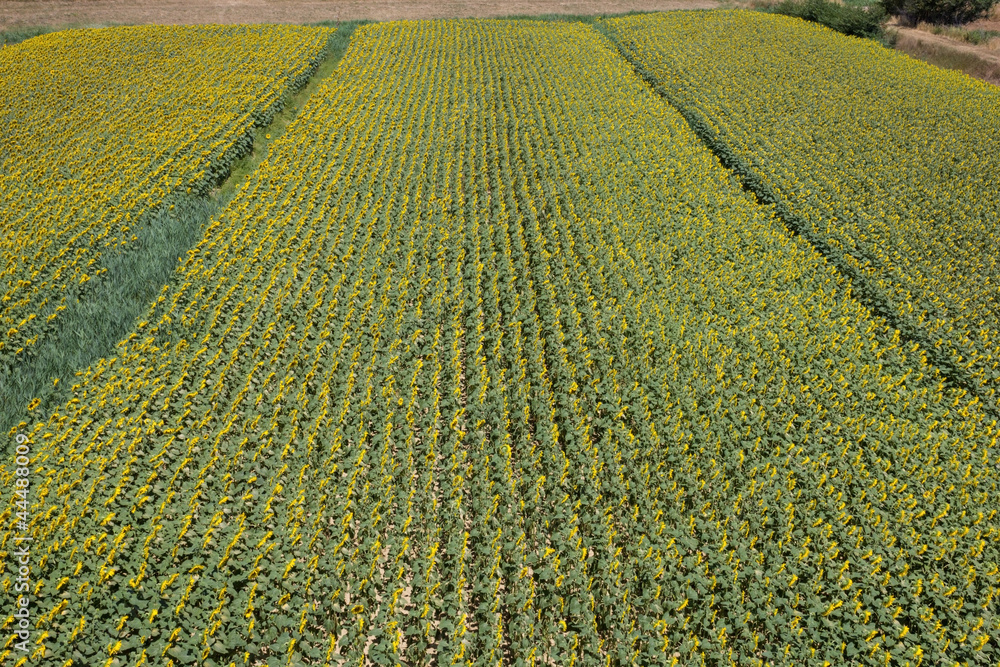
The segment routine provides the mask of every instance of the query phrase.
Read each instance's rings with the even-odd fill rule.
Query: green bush
[[[876,38],[881,37],[885,14],[881,6],[876,5],[865,7],[843,5],[825,0],[808,0],[801,2],[794,0],[785,0],[778,4],[768,7],[766,11],[800,18],[822,24],[844,34],[861,37]]]
[[[21,27],[0,31],[0,46],[8,46],[16,44],[26,40],[52,31],[52,29],[44,27]]]
[[[959,24],[974,20],[988,14],[997,4],[998,0],[881,0],[886,13],[901,16],[907,23],[925,22],[943,24]]]

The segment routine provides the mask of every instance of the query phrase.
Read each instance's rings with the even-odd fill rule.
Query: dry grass
[[[43,26],[62,27],[72,25],[117,23],[121,24],[308,23],[323,21],[424,19],[521,15],[568,14],[581,15],[615,14],[637,11],[716,8],[720,5],[720,0],[508,0],[504,2],[481,0],[326,0],[148,0],[141,2],[130,0],[0,0],[0,31],[23,26]]]
[[[1000,31],[981,28],[972,28],[965,26],[937,25],[921,22],[915,26],[917,30],[946,37],[950,39],[979,46],[985,46],[992,50],[1000,50]]]
[[[961,71],[973,77],[1000,86],[1000,58],[997,51],[987,46],[975,46],[954,40],[946,36],[914,29],[896,28],[897,36],[895,48],[913,57],[943,68]]]

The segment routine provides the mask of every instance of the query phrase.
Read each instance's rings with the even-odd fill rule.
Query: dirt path
[[[717,0],[514,0],[500,3],[483,0],[208,0],[204,2],[189,0],[49,0],[0,0],[0,29],[31,26],[82,26],[114,24],[301,23],[330,20],[367,19],[385,20],[466,17],[489,17],[528,14],[608,14],[639,10],[705,9],[720,6]]]
[[[921,30],[892,26],[899,33],[895,46],[896,50],[939,67],[961,71],[971,76],[996,85],[1000,85],[1000,51],[987,45],[978,46]]]
[[[990,49],[985,46],[979,46],[962,42],[940,35],[913,28],[895,27],[899,34],[900,40],[918,42],[954,52],[966,54],[994,64],[1000,67],[1000,51]]]

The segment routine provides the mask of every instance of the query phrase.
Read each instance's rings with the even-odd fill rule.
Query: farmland
[[[1000,169],[1000,154],[991,140],[1000,110],[996,87],[885,52],[875,44],[840,39],[829,31],[780,17],[718,11],[709,15],[661,14],[653,18],[622,18],[609,22],[630,55],[678,106],[699,117],[698,123],[730,151],[740,170],[750,175],[763,195],[781,205],[809,237],[821,244],[855,280],[860,297],[912,339],[921,341],[961,384],[995,409],[1000,385],[1000,267],[998,259],[1000,212],[985,180]],[[753,58],[735,56],[753,45]],[[735,78],[748,84],[735,88],[728,84]],[[811,85],[822,77],[823,86]]]
[[[69,398],[44,413],[4,405],[10,415],[31,415],[4,436],[30,450],[30,462],[0,461],[4,494],[0,546],[0,603],[14,611],[19,596],[31,595],[30,649],[22,653],[12,610],[0,662],[19,665],[547,665],[984,664],[995,662],[1000,584],[1000,473],[991,326],[991,256],[958,235],[996,234],[995,171],[971,175],[996,155],[971,142],[972,127],[996,119],[996,92],[918,67],[957,128],[940,140],[966,159],[935,167],[913,157],[884,218],[922,214],[940,227],[875,225],[868,193],[884,180],[860,181],[849,160],[804,148],[788,132],[757,137],[746,114],[805,117],[800,70],[767,80],[781,65],[756,17],[713,12],[596,21],[460,20],[378,23],[357,27],[345,55],[225,206],[211,218],[126,337],[98,361],[68,377]],[[121,146],[93,161],[119,175],[135,164],[133,216],[164,210],[178,189],[202,193],[229,168],[226,152],[261,114],[314,63],[331,30],[301,28],[273,34],[250,52],[258,89],[226,77],[240,68],[208,53],[220,81],[210,104],[194,84],[166,89],[203,116],[144,135],[151,154],[129,161],[139,142],[124,115]],[[797,40],[881,67],[902,67],[893,55],[800,22],[768,17]],[[822,145],[880,165],[838,122],[870,110],[871,101],[843,92]],[[728,88],[714,69],[748,63],[710,50],[714,33],[757,55],[755,74]],[[32,216],[23,223],[47,257],[68,245],[58,220]],[[75,140],[46,159],[58,171],[61,156],[104,132],[79,100],[65,114],[79,121]],[[128,229],[95,213],[87,253],[128,241]],[[7,100],[13,113],[39,125],[54,96],[44,91]],[[92,206],[89,193],[57,189],[37,210]],[[30,586],[23,593],[13,553],[30,536]],[[157,181],[161,164],[194,144],[183,170]],[[37,268],[12,251],[8,272],[15,285]],[[142,40],[172,42],[174,29],[144,29]],[[903,317],[934,298],[951,308]],[[937,189],[897,210],[921,182]],[[0,51],[0,77],[18,64]],[[787,186],[793,172],[813,197]],[[187,34],[212,41],[222,27]],[[27,207],[14,197],[0,215]],[[131,77],[114,59],[103,68]],[[7,157],[0,175],[16,182]]]
[[[129,267],[129,254],[160,241],[156,234],[163,231],[162,213],[189,209],[185,194],[206,192],[252,144],[254,128],[269,123],[287,91],[305,82],[313,68],[331,30],[247,26],[210,28],[124,28],[69,31],[42,36],[3,52],[0,75],[8,89],[19,93],[0,100],[0,113],[5,119],[0,188],[0,231],[5,239],[0,254],[0,398],[21,404],[38,396],[41,371],[59,371],[90,308],[94,317],[114,319],[119,303],[106,303],[109,281],[134,282],[142,267]],[[5,430],[13,424],[0,417]]]

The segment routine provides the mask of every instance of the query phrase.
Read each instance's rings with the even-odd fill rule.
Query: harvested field
[[[24,26],[81,26],[99,24],[178,24],[301,23],[352,19],[395,20],[551,14],[610,14],[641,10],[708,9],[718,7],[720,3],[713,0],[622,0],[600,1],[518,0],[503,3],[487,2],[483,0],[446,0],[439,2],[424,0],[362,2],[358,0],[213,0],[195,3],[188,0],[156,0],[138,3],[115,0],[12,0],[4,0],[0,14],[0,29]]]

